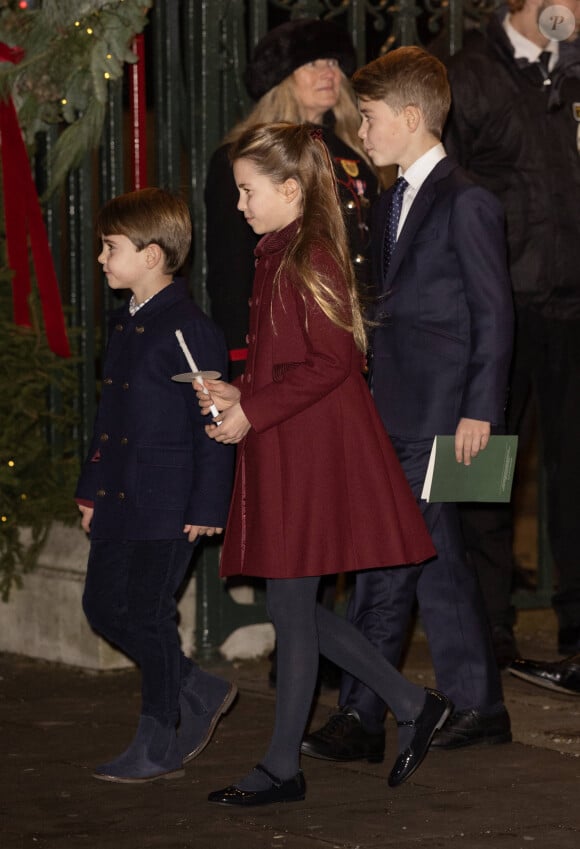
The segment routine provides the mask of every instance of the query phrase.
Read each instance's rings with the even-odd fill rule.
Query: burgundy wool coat
[[[310,298],[305,300],[286,276],[274,288],[274,276],[298,225],[296,221],[281,231],[265,235],[256,247],[256,272],[251,301],[247,365],[241,380],[241,405],[253,428],[238,446],[235,484],[221,558],[221,576],[244,575],[277,578],[313,576],[421,562],[436,554],[417,505],[361,373],[361,355],[354,345],[352,335],[334,325]],[[331,257],[320,251],[313,260],[341,286],[345,285],[343,276]]]

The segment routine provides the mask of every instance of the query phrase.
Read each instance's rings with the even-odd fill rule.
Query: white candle
[[[195,361],[187,345],[180,329],[176,329],[175,334],[179,344],[184,354],[192,372],[197,373],[195,380],[201,386],[204,393],[210,394],[204,384],[203,380]],[[213,417],[215,418],[219,416],[219,412],[216,406],[213,403],[210,407],[210,411]]]

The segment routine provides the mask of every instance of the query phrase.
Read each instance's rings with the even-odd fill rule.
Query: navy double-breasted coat
[[[126,305],[113,314],[103,372],[102,391],[89,452],[79,480],[76,495],[77,500],[95,505],[90,538],[135,540],[184,538],[183,525],[190,524],[223,527],[227,517],[233,468],[233,449],[208,439],[195,392],[190,383],[176,383],[170,377],[190,370],[174,332],[179,328],[199,368],[227,372],[227,354],[223,334],[189,297],[185,280],[177,279],[158,293],[132,317]]]

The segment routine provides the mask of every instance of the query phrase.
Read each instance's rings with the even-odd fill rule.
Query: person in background
[[[450,105],[450,91],[444,64],[419,47],[404,47],[388,53],[357,71],[352,79],[362,117],[360,135],[376,166],[397,164],[400,173],[394,187],[382,195],[372,224],[373,268],[378,290],[371,348],[370,386],[377,406],[415,496],[419,500],[435,435],[454,434],[456,460],[466,464],[487,446],[492,425],[502,426],[513,332],[513,314],[505,251],[503,211],[495,196],[470,181],[441,145],[441,135]],[[420,503],[438,555],[422,565],[357,573],[347,615],[392,664],[400,664],[415,601],[427,637],[437,684],[455,703],[455,711],[433,739],[432,746],[455,748],[479,743],[496,744],[511,741],[510,717],[503,703],[502,688],[476,574],[466,562],[456,503]],[[305,736],[302,753],[327,760],[382,760],[385,744],[383,700],[353,676],[343,676],[338,709],[321,729]]]
[[[258,240],[237,209],[237,191],[228,154],[230,147],[244,131],[259,123],[280,121],[305,122],[322,128],[324,139],[331,153],[342,211],[346,221],[351,257],[360,283],[368,282],[369,216],[370,206],[379,191],[377,178],[357,136],[359,117],[348,78],[356,69],[356,59],[352,43],[346,31],[332,22],[315,19],[298,19],[282,24],[269,32],[257,43],[243,79],[255,105],[250,114],[232,129],[210,159],[205,188],[205,201],[207,216],[206,254],[207,260],[207,286],[212,317],[224,331],[229,350],[231,379],[243,373],[247,353],[248,305],[254,274],[254,249]]]
[[[208,435],[219,442],[238,445],[234,490],[222,553],[221,576],[245,574],[266,578],[267,608],[275,627],[278,645],[278,670],[275,726],[270,744],[260,763],[238,782],[208,795],[211,803],[244,806],[303,800],[307,789],[299,765],[300,745],[313,699],[320,652],[374,688],[390,706],[399,722],[397,756],[387,782],[394,788],[410,778],[425,757],[432,736],[453,709],[443,693],[409,683],[351,623],[316,602],[321,575],[419,562],[435,552],[419,510],[371,398],[360,365],[366,350],[366,335],[329,153],[320,130],[301,124],[259,124],[242,134],[230,152],[239,193],[239,208],[260,240],[257,246],[247,365],[239,385],[208,380],[209,397],[198,391],[199,403],[207,413],[212,400],[220,412],[206,428]],[[384,522],[372,521],[379,508]]]
[[[205,748],[220,718],[235,701],[236,685],[206,672],[182,653],[177,629],[175,596],[183,582],[198,540],[221,532],[227,519],[233,468],[233,450],[208,440],[195,394],[190,384],[171,381],[172,376],[188,371],[186,359],[175,334],[178,329],[199,367],[224,372],[228,366],[223,334],[189,297],[185,279],[173,277],[187,259],[191,240],[191,220],[186,202],[160,188],[149,188],[112,198],[99,212],[95,228],[103,243],[99,259],[111,290],[131,289],[131,299],[112,315],[110,337],[103,368],[102,391],[89,452],[75,492],[83,529],[90,535],[90,549],[82,608],[93,628],[139,665],[142,679],[141,709],[136,735],[123,754],[95,768],[94,778],[121,783],[139,783],[183,775],[183,765]]]
[[[506,212],[508,256],[516,313],[516,330],[507,415],[508,432],[523,434],[524,411],[531,395],[537,414],[541,446],[540,461],[544,465],[548,536],[558,585],[552,600],[558,623],[557,651],[564,655],[577,654],[580,649],[580,559],[578,555],[578,505],[580,501],[580,443],[573,425],[580,417],[580,42],[576,35],[580,22],[580,1],[558,0],[559,8],[565,12],[559,25],[550,20],[552,4],[539,0],[512,0],[491,16],[484,30],[467,31],[463,48],[447,62],[453,103],[445,138],[446,146],[476,182],[490,190],[501,202]],[[478,574],[492,628],[497,662],[505,668],[520,654],[514,636],[515,612],[510,600],[515,567],[512,547],[513,527],[510,507],[468,505],[461,513],[469,559]]]

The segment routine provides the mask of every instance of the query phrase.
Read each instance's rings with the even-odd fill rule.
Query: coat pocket
[[[274,364],[272,370],[272,378],[274,382],[281,382],[288,371],[292,369],[296,368],[304,364],[303,362],[285,362],[287,363]]]
[[[170,510],[181,510],[185,509],[191,488],[194,470],[191,450],[178,448],[162,448],[142,446],[137,453],[137,503],[139,507],[156,508]]]

